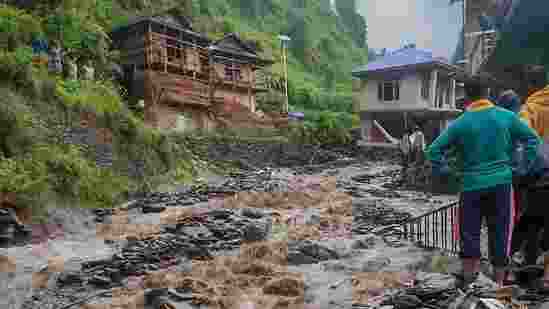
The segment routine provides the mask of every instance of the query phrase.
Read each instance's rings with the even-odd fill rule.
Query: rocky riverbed
[[[443,257],[437,252],[424,250],[402,239],[399,224],[411,217],[422,214],[455,199],[455,197],[400,190],[397,182],[399,167],[386,160],[369,161],[340,153],[325,161],[290,167],[261,166],[258,160],[245,171],[209,180],[207,185],[178,188],[175,192],[155,193],[113,209],[88,210],[76,209],[51,209],[51,226],[33,227],[33,242],[22,246],[1,249],[2,266],[0,297],[8,308],[159,308],[362,308],[376,304],[398,308],[444,308],[457,297],[452,276],[435,272],[442,263],[446,271],[456,267],[455,259]]]

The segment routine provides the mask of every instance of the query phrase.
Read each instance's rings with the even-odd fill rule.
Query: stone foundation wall
[[[67,128],[64,133],[64,142],[68,144],[80,145],[85,147],[89,153],[93,156],[98,167],[111,167],[113,162],[113,148],[112,141],[106,143],[104,135],[111,133],[104,131],[108,129],[102,129],[75,127],[77,128]]]
[[[107,128],[97,128],[96,116],[92,113],[84,112],[81,115],[80,123],[78,126],[66,128],[64,134],[63,139],[64,143],[83,146],[90,157],[93,158],[97,166],[101,168],[112,168],[115,159],[114,156],[113,135],[111,130]],[[130,162],[128,169],[128,175],[131,177],[136,177],[143,174],[144,168],[144,162]]]

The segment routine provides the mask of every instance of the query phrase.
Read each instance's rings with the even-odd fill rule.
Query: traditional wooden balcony
[[[151,32],[147,34],[144,50],[145,56],[145,67],[156,71],[175,74],[193,78],[198,80],[209,81],[210,67],[208,50],[205,48],[184,40],[177,39],[167,35]]]
[[[211,105],[209,94],[209,84],[196,80],[192,80],[177,74],[163,72],[151,71],[150,73],[154,85],[157,90],[162,91],[162,95],[160,100],[172,104],[190,105],[206,107]]]
[[[218,83],[227,87],[242,90],[252,89],[255,92],[263,92],[269,90],[269,84],[267,75],[259,70],[257,70],[251,77],[250,79],[231,79],[214,72],[216,78]]]

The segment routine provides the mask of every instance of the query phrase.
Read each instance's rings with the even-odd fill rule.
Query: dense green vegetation
[[[125,198],[130,191],[149,189],[158,185],[192,180],[205,168],[204,151],[190,146],[199,136],[189,136],[145,128],[139,116],[128,109],[123,99],[125,92],[110,79],[108,65],[116,61],[117,54],[109,49],[108,33],[112,28],[125,23],[134,16],[161,12],[175,7],[185,15],[192,15],[194,28],[218,39],[228,32],[237,32],[246,40],[254,42],[264,57],[279,61],[281,53],[278,33],[292,36],[289,59],[289,89],[291,109],[306,112],[306,125],[294,127],[282,134],[285,141],[318,143],[348,140],[347,128],[353,124],[350,73],[354,65],[366,62],[365,23],[353,7],[338,4],[339,16],[332,13],[328,1],[244,0],[166,0],[150,2],[138,0],[50,0],[39,2],[23,9],[0,4],[0,120],[3,124],[0,130],[0,192],[16,192],[19,206],[33,206],[38,217],[49,203],[98,207],[111,207]],[[113,132],[114,160],[112,169],[98,168],[93,160],[93,152],[83,147],[64,145],[62,139],[64,129],[78,124],[81,111],[91,111],[98,115],[98,127],[108,128]],[[93,60],[96,71],[96,81],[71,81],[51,74],[44,65],[36,65],[30,44],[35,38],[46,38],[50,43],[62,45],[69,57],[79,61]],[[129,163],[137,160],[145,161],[144,177],[132,178],[127,171]],[[274,90],[263,99],[264,108],[284,98]],[[273,75],[282,77],[282,65],[278,63],[271,68]]]

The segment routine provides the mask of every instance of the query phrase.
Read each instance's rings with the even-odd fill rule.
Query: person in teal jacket
[[[462,204],[458,218],[465,218],[460,222],[461,255],[463,267],[463,286],[466,287],[473,282],[480,269],[480,234],[482,217],[485,217],[489,228],[491,262],[494,267],[494,277],[498,285],[502,286],[509,255],[512,226],[511,188],[513,179],[512,158],[515,145],[519,142],[524,146],[524,153],[530,165],[534,162],[540,140],[536,133],[514,113],[494,105],[487,97],[485,89],[479,80],[466,85],[466,94],[472,102],[465,112],[444,131],[428,148],[426,152],[427,159],[432,163],[434,175],[448,174],[451,170],[443,158],[448,149],[455,150],[460,159],[461,191]]]

